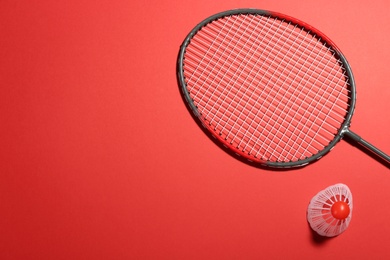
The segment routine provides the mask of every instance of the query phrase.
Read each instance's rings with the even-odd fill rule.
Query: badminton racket
[[[185,39],[181,47],[178,59],[178,79],[184,98],[193,114],[210,134],[221,144],[237,155],[257,164],[273,167],[287,167],[302,166],[319,159],[331,150],[342,137],[346,136],[389,163],[390,157],[353,132],[349,129],[356,102],[355,84],[351,69],[346,59],[341,52],[329,38],[308,24],[283,14],[268,11],[252,9],[237,9],[223,12],[209,17],[196,26]]]

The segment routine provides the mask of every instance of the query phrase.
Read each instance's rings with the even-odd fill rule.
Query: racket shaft
[[[345,131],[345,135],[354,141],[358,143],[365,148],[371,152],[385,160],[389,165],[390,163],[390,156],[386,154],[382,151],[377,148],[365,140],[355,133],[350,130]]]

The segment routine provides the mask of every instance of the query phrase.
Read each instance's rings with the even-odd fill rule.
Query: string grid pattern
[[[267,161],[282,162],[297,161],[310,157],[322,150],[332,141],[343,123],[348,112],[350,96],[348,78],[340,61],[336,57],[332,48],[328,46],[316,35],[296,25],[280,19],[261,15],[244,14],[224,17],[209,23],[196,33],[187,46],[184,58],[184,76],[189,94],[198,110],[201,120],[230,147],[241,151],[251,157]]]

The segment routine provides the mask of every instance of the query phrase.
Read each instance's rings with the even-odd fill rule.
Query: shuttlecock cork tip
[[[331,208],[331,213],[334,218],[341,220],[345,219],[349,216],[350,212],[350,208],[347,202],[342,201],[338,201],[334,203]]]

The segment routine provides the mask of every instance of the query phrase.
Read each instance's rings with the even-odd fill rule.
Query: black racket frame
[[[265,161],[255,157],[251,158],[244,156],[242,152],[232,147],[226,147],[226,145],[221,145],[239,157],[244,157],[249,163],[262,166],[281,168],[287,168],[303,166],[318,160],[328,153],[344,136],[349,137],[353,142],[358,143],[369,151],[375,156],[379,156],[380,160],[390,163],[390,157],[360,137],[349,129],[354,111],[356,102],[356,89],[355,82],[350,65],[338,47],[325,35],[310,25],[292,17],[279,13],[265,10],[255,9],[235,9],[218,13],[207,18],[194,27],[184,40],[180,48],[177,64],[177,75],[181,91],[188,106],[200,125],[204,127],[205,132],[209,132],[216,139],[220,138],[218,133],[208,130],[198,110],[187,89],[187,85],[184,73],[184,62],[186,50],[192,39],[198,31],[208,24],[216,20],[226,17],[236,15],[256,15],[270,17],[283,21],[288,22],[295,26],[295,25],[305,31],[314,36],[326,46],[334,52],[334,57],[339,61],[341,66],[344,70],[347,78],[348,84],[349,99],[348,108],[345,118],[333,140],[320,151],[312,156],[296,161],[281,162]],[[219,144],[223,144],[222,139]]]

